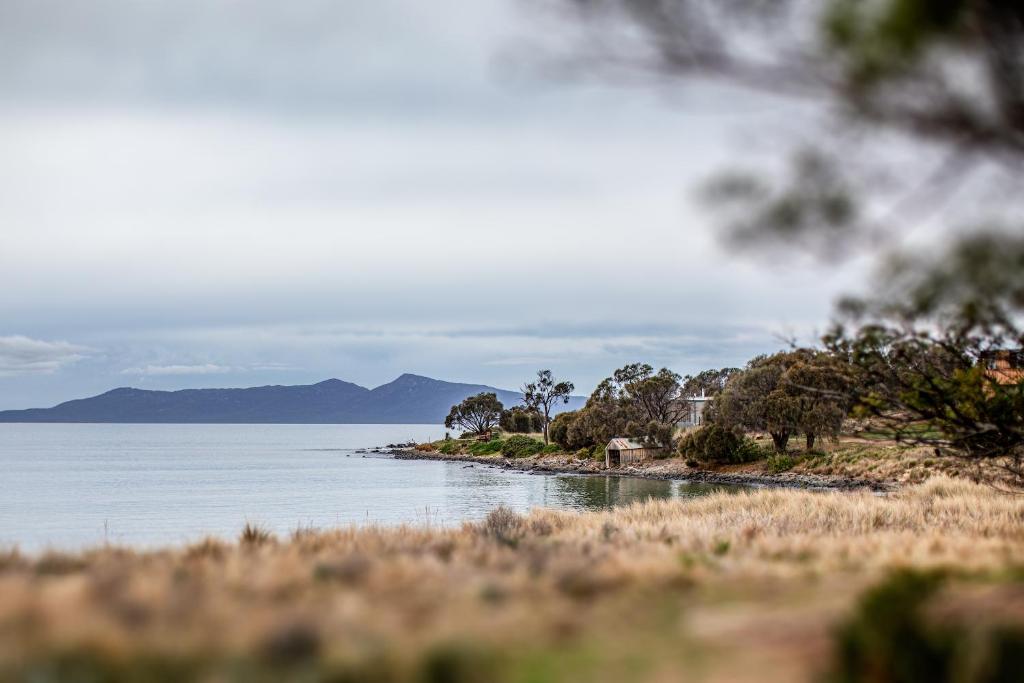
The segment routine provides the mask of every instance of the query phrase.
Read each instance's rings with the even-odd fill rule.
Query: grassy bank
[[[966,466],[963,461],[947,457],[936,457],[929,449],[898,444],[890,440],[845,436],[835,441],[821,443],[812,453],[793,446],[783,456],[772,453],[769,437],[762,435],[754,438],[762,457],[752,462],[734,465],[712,465],[695,463],[669,452],[665,458],[645,462],[616,471],[633,475],[666,478],[720,477],[761,482],[776,480],[781,484],[802,483],[813,486],[834,486],[844,488],[854,485],[867,485],[885,489],[904,485],[921,483],[934,476],[975,479],[981,474],[988,478],[998,477],[1000,472],[992,470],[981,473]],[[597,473],[604,471],[604,452],[599,448],[567,453],[554,444],[545,448],[537,435],[514,437],[520,445],[509,449],[509,438],[498,437],[488,442],[472,439],[440,441],[418,445],[416,452],[427,457],[474,460],[491,464],[507,464],[523,469],[565,472]],[[527,439],[533,439],[532,446],[524,444]]]
[[[275,538],[252,529],[237,542],[208,539],[184,548],[145,552],[103,547],[78,554],[0,555],[0,680],[80,680],[154,680],[509,681],[806,681],[840,673],[836,652],[875,647],[891,624],[857,601],[875,585],[895,586],[898,600],[916,599],[916,583],[935,582],[915,629],[941,634],[950,622],[979,644],[973,667],[992,666],[1003,633],[1012,645],[1024,617],[1024,501],[969,482],[935,479],[888,496],[775,490],[640,504],[606,513],[535,512],[527,518],[499,509],[484,522],[455,528],[299,530],[290,538]],[[887,577],[900,568],[915,569],[907,588]]]

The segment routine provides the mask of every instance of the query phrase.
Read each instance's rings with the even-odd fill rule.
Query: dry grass
[[[920,483],[934,476],[969,477],[978,474],[967,469],[962,461],[947,456],[943,457],[935,456],[930,449],[923,447],[911,447],[888,442],[882,442],[847,439],[835,444],[826,445],[823,452],[805,457],[793,471],[912,484]]]
[[[614,681],[627,680],[788,681],[813,679],[829,659],[831,626],[848,614],[859,593],[896,567],[941,568],[961,577],[951,592],[950,605],[976,619],[997,609],[1000,619],[1024,624],[1024,593],[1019,582],[1024,561],[1024,500],[964,481],[938,478],[889,496],[774,490],[639,504],[605,513],[536,512],[526,517],[499,508],[483,522],[443,531],[414,528],[302,530],[287,541],[272,542],[253,529],[236,545],[210,538],[185,548],[143,553],[108,547],[73,555],[50,554],[30,559],[13,552],[0,554],[0,680],[68,680],[68,672],[92,671],[96,680],[259,680]]]

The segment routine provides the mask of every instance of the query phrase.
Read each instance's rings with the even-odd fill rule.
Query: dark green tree
[[[543,428],[541,415],[537,411],[520,406],[515,406],[502,412],[499,423],[502,430],[511,433],[528,433],[541,432]]]
[[[733,377],[713,403],[713,419],[724,427],[767,432],[772,437],[775,451],[784,453],[791,437],[800,434],[806,435],[808,449],[812,449],[818,436],[834,437],[838,434],[850,409],[849,374],[843,365],[827,354],[809,349],[798,350],[754,358],[743,372]]]
[[[483,434],[488,432],[497,425],[503,409],[503,404],[499,401],[494,393],[481,393],[474,396],[469,397],[453,407],[445,420],[445,426],[450,429],[458,427],[471,434]]]

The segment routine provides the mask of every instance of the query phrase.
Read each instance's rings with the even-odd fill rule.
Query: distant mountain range
[[[506,407],[520,404],[522,393],[480,385],[447,382],[411,374],[404,374],[394,381],[372,389],[333,378],[313,385],[282,386],[278,385],[235,389],[190,389],[174,391],[158,391],[129,388],[118,388],[93,397],[68,401],[51,408],[0,411],[0,422],[149,423],[196,423],[435,424],[442,423],[453,405],[469,396],[484,392],[494,392]],[[558,405],[558,411],[578,409],[585,403],[585,397],[571,397],[569,405]]]

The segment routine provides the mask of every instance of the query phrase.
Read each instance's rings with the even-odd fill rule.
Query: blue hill
[[[96,396],[69,401],[50,408],[0,411],[0,422],[151,423],[277,423],[341,424],[364,423],[398,424],[405,423],[437,424],[442,422],[452,406],[467,397],[482,392],[494,392],[506,407],[520,404],[522,396],[519,392],[497,389],[483,385],[453,383],[410,374],[404,374],[393,381],[371,390],[336,378],[310,385],[283,386],[279,385],[231,389],[190,389],[174,391],[158,391],[129,388],[118,388]],[[558,409],[567,410],[583,407],[584,397],[572,397],[569,404]]]

